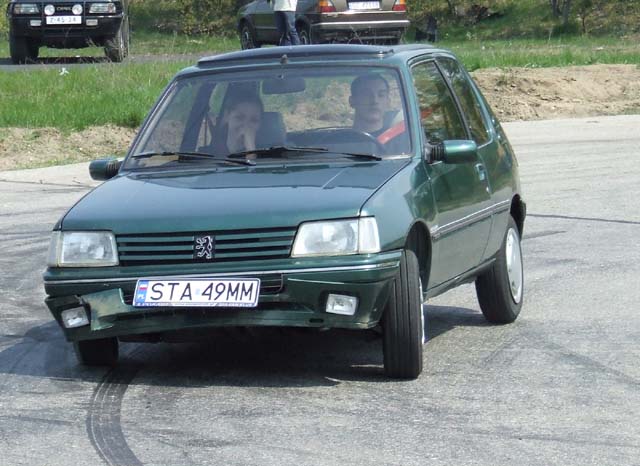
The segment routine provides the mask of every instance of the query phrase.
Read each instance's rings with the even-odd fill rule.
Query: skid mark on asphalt
[[[18,180],[4,179],[0,178],[0,183],[18,184],[44,186],[56,187],[67,188],[73,188],[70,190],[63,190],[59,192],[75,191],[94,187],[94,185],[77,182],[73,184],[56,183],[36,181],[24,181]],[[50,192],[58,192],[58,190],[53,190]]]
[[[138,372],[137,366],[122,366],[111,370],[107,373],[97,386],[91,400],[86,421],[87,434],[92,445],[105,463],[110,466],[142,466],[143,463],[139,460],[130,448],[124,436],[121,424],[121,410],[123,397],[129,385]],[[139,352],[134,351],[131,355]]]
[[[543,231],[535,233],[529,234],[525,234],[525,235],[522,240],[528,240],[560,234],[566,233],[566,231],[562,230],[551,230],[547,231]]]
[[[540,214],[527,214],[527,217],[541,218],[562,219],[568,220],[589,221],[595,222],[614,223],[621,224],[640,225],[640,221],[623,220],[613,219],[607,219],[592,217],[583,217],[562,215]]]

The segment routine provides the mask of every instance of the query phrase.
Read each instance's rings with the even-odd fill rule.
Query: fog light
[[[55,12],[55,7],[52,5],[50,4],[45,6],[44,11],[45,15],[50,16],[54,14]]]
[[[85,309],[80,307],[66,310],[61,313],[61,317],[64,325],[67,328],[73,328],[88,325],[89,323],[87,315]]]
[[[75,4],[72,8],[72,13],[75,15],[81,15],[83,11],[83,9],[82,5],[78,4]]]
[[[41,20],[30,20],[30,26],[33,27],[40,27],[42,22]]]
[[[98,24],[98,20],[96,19],[87,19],[86,21],[86,25],[89,26],[97,26]]]
[[[354,315],[356,311],[358,303],[358,298],[350,296],[333,294],[329,294],[327,299],[326,312],[329,313],[344,315]]]

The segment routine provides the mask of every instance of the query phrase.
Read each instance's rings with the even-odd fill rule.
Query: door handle
[[[477,163],[475,166],[475,170],[477,174],[480,181],[486,181],[487,177],[486,169],[482,163]]]

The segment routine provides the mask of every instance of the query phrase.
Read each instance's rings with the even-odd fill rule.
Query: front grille
[[[289,257],[296,230],[295,228],[274,228],[270,229],[181,233],[169,234],[144,234],[122,235],[116,236],[120,264],[124,266],[191,263],[200,262],[206,262],[210,263],[255,260],[263,260],[283,258]],[[214,248],[212,260],[203,260],[196,257],[195,243],[197,238],[202,236],[212,236],[214,240]]]
[[[240,274],[228,278],[260,278],[260,295],[274,295],[280,293],[283,289],[284,282],[283,281],[283,275],[278,273],[271,274],[267,274],[258,276],[249,276]],[[134,290],[133,289],[128,292],[123,292],[123,300],[125,304],[132,305],[133,301],[133,294]]]

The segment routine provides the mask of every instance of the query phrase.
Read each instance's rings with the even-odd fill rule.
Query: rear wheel
[[[244,22],[240,28],[240,32],[241,48],[244,50],[258,48],[262,45],[258,43],[254,36],[252,29],[248,23]]]
[[[514,219],[510,217],[501,248],[492,267],[476,279],[476,288],[478,300],[483,314],[488,321],[494,323],[509,323],[515,321],[521,310],[524,292],[523,264],[520,241],[520,236]]]
[[[312,44],[312,38],[310,28],[306,25],[304,24],[300,24],[296,27],[298,35],[300,39],[300,45],[308,45]]]
[[[73,343],[74,348],[77,359],[80,364],[90,366],[115,366],[118,359],[118,342],[117,338],[105,338],[101,339],[78,341]]]
[[[384,368],[387,377],[416,379],[422,371],[422,357],[424,333],[424,323],[422,309],[422,291],[417,257],[413,251],[404,250],[400,265],[400,270],[394,282],[391,293],[385,309],[382,321]]]
[[[124,60],[128,54],[130,41],[129,38],[129,27],[128,20],[125,18],[121,24],[115,36],[106,40],[105,43],[105,54],[110,61],[115,62],[120,62]]]

